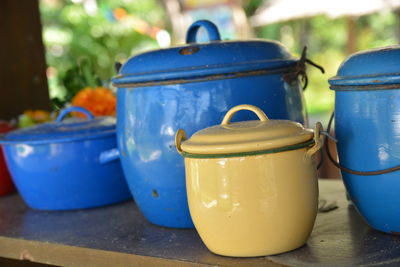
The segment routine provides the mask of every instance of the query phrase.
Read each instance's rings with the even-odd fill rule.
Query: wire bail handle
[[[306,151],[305,158],[307,160],[311,160],[313,155],[320,150],[323,146],[325,137],[324,138],[323,131],[323,127],[321,123],[319,122],[317,122],[314,129],[314,145]]]
[[[325,72],[324,68],[307,58],[307,46],[304,46],[301,56],[297,63],[294,67],[294,71],[285,75],[285,80],[290,83],[291,82],[295,80],[299,77],[303,84],[302,88],[303,88],[304,91],[308,85],[308,77],[306,73],[306,63],[309,64],[318,69],[324,74]]]
[[[334,159],[330,151],[328,142],[326,142],[326,150],[328,157],[333,164],[338,168],[341,170],[351,174],[359,175],[364,176],[368,176],[384,174],[389,173],[400,170],[400,166],[397,166],[381,170],[375,171],[359,171],[350,169],[342,165]],[[331,116],[328,123],[327,131],[329,134],[331,126],[334,118],[334,112],[332,112]],[[327,139],[330,139],[337,143],[338,141],[335,139],[331,137]]]

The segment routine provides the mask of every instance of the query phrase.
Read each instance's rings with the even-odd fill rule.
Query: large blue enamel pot
[[[273,119],[288,119],[304,123],[306,119],[305,107],[298,75],[304,72],[298,59],[293,58],[281,44],[271,41],[254,40],[248,41],[221,41],[218,30],[215,25],[208,21],[198,21],[191,26],[187,33],[187,45],[148,52],[130,58],[121,68],[117,77],[112,80],[117,89],[117,128],[118,144],[121,155],[121,160],[125,175],[138,207],[149,221],[155,224],[168,227],[187,228],[193,227],[188,208],[185,183],[184,162],[176,150],[174,142],[175,133],[180,128],[188,129],[188,135],[207,127],[219,123],[227,111],[234,106],[245,103],[258,106]],[[202,26],[211,40],[207,43],[196,43],[197,33]],[[244,112],[235,117],[235,121],[257,119],[253,114]]]
[[[350,169],[350,171],[342,171],[343,180],[350,197],[358,211],[373,228],[388,233],[400,233],[400,171],[389,172],[380,174],[382,170],[389,169],[400,165],[400,46],[383,48],[365,51],[351,55],[340,67],[336,76],[329,80],[331,89],[335,90],[335,131],[338,141],[337,146],[340,163],[343,167]],[[375,174],[370,172],[379,172]]]
[[[0,140],[4,153],[7,165],[17,189],[28,206],[35,209],[48,210],[64,210],[90,208],[119,202],[131,198],[131,195],[123,175],[122,167],[118,160],[108,161],[110,152],[117,147],[116,140],[115,118],[109,117],[94,117],[87,110],[77,107],[72,107],[62,111],[56,121],[14,131],[7,134]],[[71,111],[86,113],[89,119],[62,119]]]

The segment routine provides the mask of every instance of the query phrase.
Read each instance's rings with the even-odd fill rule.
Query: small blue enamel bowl
[[[64,210],[90,208],[119,202],[131,198],[130,192],[124,178],[122,168],[119,160],[110,161],[106,160],[117,145],[116,140],[115,117],[95,117],[85,109],[77,107],[72,107],[62,111],[56,121],[14,131],[1,138],[0,143],[4,151],[5,159],[13,180],[19,192],[27,205],[34,209],[47,210]],[[89,118],[85,119],[63,119],[69,112],[83,112]]]

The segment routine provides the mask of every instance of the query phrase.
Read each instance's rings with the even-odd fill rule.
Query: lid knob
[[[255,106],[251,105],[243,104],[244,105],[239,105],[232,108],[228,111],[224,117],[222,122],[221,125],[227,125],[231,122],[230,121],[235,113],[241,110],[246,110],[254,112],[258,117],[260,120],[261,121],[267,121],[269,120],[265,113],[259,108]]]
[[[186,39],[186,43],[195,43],[197,38],[197,33],[200,27],[204,27],[207,31],[209,39],[209,41],[220,41],[221,39],[220,34],[216,25],[210,21],[206,20],[201,20],[194,22],[189,28],[187,32]]]
[[[56,119],[56,122],[61,122],[64,118],[65,116],[71,112],[78,112],[82,113],[87,116],[88,119],[94,119],[94,115],[91,112],[84,108],[75,106],[73,106],[62,110]]]

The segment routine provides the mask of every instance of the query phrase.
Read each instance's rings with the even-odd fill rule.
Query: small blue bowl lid
[[[115,126],[117,120],[113,117],[94,117],[88,110],[78,107],[70,107],[62,111],[55,121],[15,130],[3,136],[0,140],[0,144],[42,144],[68,142],[97,138],[110,135],[115,135],[116,131]],[[88,118],[73,118],[63,119],[69,112],[81,112],[87,115]]]
[[[217,27],[210,21],[201,20],[192,24],[188,30],[186,39],[187,45],[173,48],[155,50],[143,53],[136,56],[132,57],[123,64],[117,76],[111,80],[118,87],[122,87],[129,84],[150,83],[173,80],[192,79],[208,76],[250,71],[277,69],[292,67],[298,62],[287,50],[280,42],[260,40],[238,41],[221,41]],[[210,39],[208,43],[196,43],[197,32],[200,27],[204,27],[206,30]]]
[[[364,87],[373,89],[377,87],[382,87],[382,85],[388,85],[400,84],[400,45],[391,46],[363,51],[353,54],[344,61],[339,68],[336,76],[332,77],[329,81],[332,89],[339,90],[351,86],[358,86],[360,90]]]

